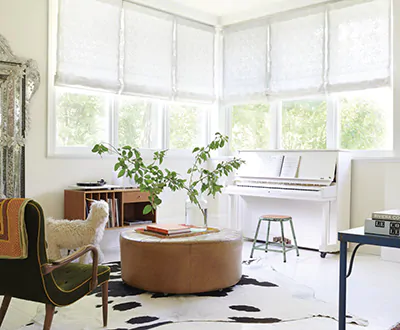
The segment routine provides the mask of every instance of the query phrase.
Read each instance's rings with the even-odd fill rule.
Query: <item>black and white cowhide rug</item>
[[[112,270],[109,286],[109,318],[108,329],[123,330],[141,330],[157,328],[168,329],[190,329],[197,322],[203,323],[204,327],[218,323],[225,328],[230,324],[245,324],[252,327],[258,325],[263,329],[286,329],[307,330],[311,329],[336,330],[338,326],[337,319],[337,307],[315,299],[311,289],[297,285],[261,262],[256,260],[243,264],[243,276],[237,285],[223,290],[205,293],[185,295],[167,295],[155,293],[151,293],[125,285],[122,281],[120,275],[120,262],[108,263]],[[102,328],[101,291],[99,290],[67,307],[57,308],[53,323],[52,330],[89,330]],[[37,330],[42,328],[44,313],[42,308],[31,323],[22,328],[28,330]],[[367,321],[348,315],[348,329],[366,329]],[[215,327],[211,329],[220,329]]]

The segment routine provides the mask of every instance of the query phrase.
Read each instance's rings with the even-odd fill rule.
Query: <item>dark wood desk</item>
[[[362,245],[372,245],[384,247],[389,247],[400,248],[400,237],[395,237],[366,234],[364,232],[364,226],[352,229],[338,232],[338,239],[340,242],[340,261],[339,284],[339,330],[346,330],[346,280],[351,274],[355,255],[358,249]],[[347,273],[347,249],[348,243],[358,243],[352,254],[349,265],[349,270]]]

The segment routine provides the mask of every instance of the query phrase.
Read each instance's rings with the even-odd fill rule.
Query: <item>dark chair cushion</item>
[[[84,296],[90,293],[91,278],[92,272],[92,265],[90,264],[71,263],[55,270],[51,273],[47,275],[46,286],[48,295],[55,305],[64,306],[72,303]],[[98,286],[109,280],[110,274],[110,268],[106,266],[98,266]],[[52,280],[47,277],[50,275]]]

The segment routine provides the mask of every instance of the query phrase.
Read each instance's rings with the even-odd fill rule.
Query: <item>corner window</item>
[[[326,134],[327,106],[326,101],[320,100],[298,100],[294,101],[282,102],[282,149],[326,149]]]
[[[142,148],[146,149],[153,148],[160,148],[162,147],[158,140],[158,118],[161,112],[157,103],[133,97],[122,96],[117,99],[118,135],[118,145],[121,147],[127,145],[133,146],[137,148]]]
[[[56,143],[54,153],[70,155],[79,154],[90,154],[90,150],[96,143],[105,142],[121,147],[127,145],[141,149],[160,149],[164,148],[186,150],[190,150],[195,146],[207,144],[208,130],[208,106],[200,105],[189,105],[145,98],[104,93],[97,93],[85,90],[56,87],[55,120],[55,130],[54,135]]]
[[[393,145],[393,129],[391,124],[393,116],[391,97],[391,90],[388,88],[380,88],[353,92],[349,92],[338,95],[338,106],[340,114],[340,148],[344,149],[359,150],[374,150],[391,149]]]
[[[167,106],[169,133],[169,142],[168,149],[191,149],[196,146],[201,146],[206,144],[207,138],[207,118],[208,112],[206,108],[194,106],[175,104],[169,104]]]
[[[268,149],[270,144],[270,106],[267,104],[249,104],[245,105],[236,105],[232,107],[231,116],[231,137],[230,146],[232,151],[241,150]]]
[[[56,91],[56,147],[90,147],[101,141],[108,142],[110,141],[109,131],[110,115],[109,111],[110,99],[107,94],[103,94],[84,92],[75,89],[57,88]]]

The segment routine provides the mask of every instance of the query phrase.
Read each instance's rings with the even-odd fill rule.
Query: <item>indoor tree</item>
[[[211,156],[211,152],[224,147],[228,141],[228,137],[216,132],[214,139],[205,147],[196,147],[191,151],[194,157],[194,161],[191,167],[185,172],[189,175],[188,179],[184,178],[175,171],[161,167],[168,150],[156,151],[153,155],[151,163],[146,163],[138,149],[128,145],[118,148],[107,144],[96,144],[91,151],[99,154],[108,153],[116,154],[118,158],[113,170],[118,171],[118,177],[126,176],[135,180],[141,191],[149,192],[149,198],[150,204],[145,207],[143,213],[146,214],[157,208],[162,202],[159,196],[164,189],[168,188],[174,191],[181,190],[185,190],[190,201],[194,204],[198,206],[203,216],[205,226],[207,226],[207,216],[199,200],[202,194],[204,194],[215,197],[216,194],[221,192],[223,186],[219,183],[219,179],[238,169],[245,162],[235,157],[229,160],[219,162],[214,169],[207,169],[206,165]]]

